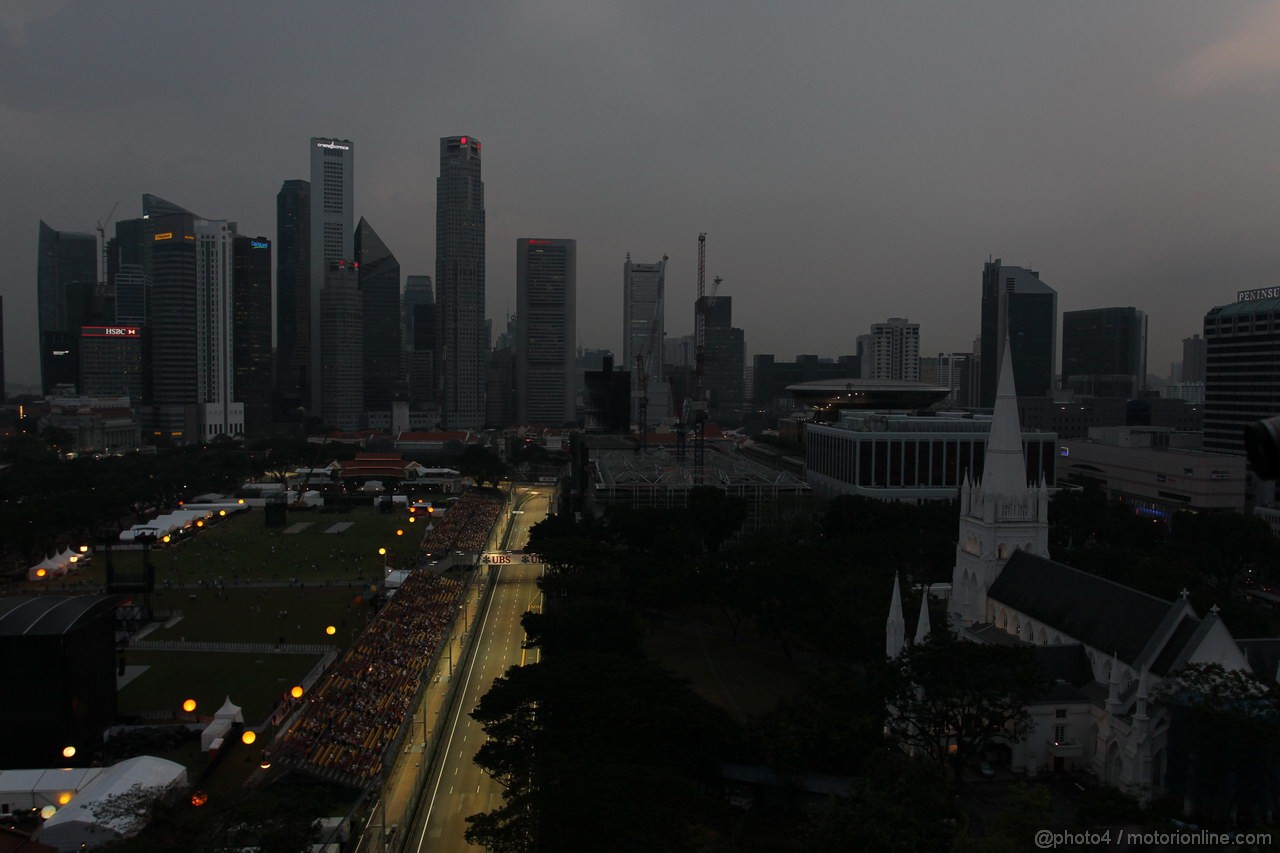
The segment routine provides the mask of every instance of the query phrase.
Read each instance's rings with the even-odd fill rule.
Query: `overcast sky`
[[[498,328],[513,305],[517,237],[570,237],[578,240],[579,345],[621,349],[622,261],[669,258],[667,334],[691,332],[698,232],[707,232],[708,279],[719,274],[750,352],[848,354],[871,323],[902,315],[921,325],[922,353],[970,349],[978,330],[981,268],[988,255],[1035,269],[1059,294],[1060,310],[1133,305],[1150,314],[1150,371],[1163,375],[1211,306],[1231,302],[1239,289],[1276,285],[1280,119],[1280,3],[1189,0],[750,2],[560,0],[556,2],[228,2],[3,0],[0,4],[0,244],[7,372],[10,383],[36,383],[35,293],[38,220],[62,230],[91,232],[118,201],[117,218],[140,216],[140,194],[150,191],[209,217],[239,220],[242,234],[275,236],[274,196],[285,179],[308,178],[308,138],[329,135],[354,140],[356,216],[366,216],[410,274],[434,274],[434,192],[440,136],[468,133],[483,141],[487,216],[488,312]]]

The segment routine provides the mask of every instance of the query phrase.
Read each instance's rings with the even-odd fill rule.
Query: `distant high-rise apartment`
[[[363,302],[359,281],[359,271],[354,263],[341,259],[330,262],[327,272],[325,286],[320,295],[321,315],[319,349],[321,356],[320,372],[321,392],[318,398],[321,404],[321,417],[325,425],[342,430],[353,430],[359,427],[365,410],[363,391],[363,347],[364,341]]]
[[[39,225],[37,276],[38,328],[42,392],[47,395],[60,385],[75,386],[78,380],[78,344],[80,327],[93,319],[93,301],[97,287],[97,240],[92,234],[57,231],[41,221]]]
[[[309,409],[311,388],[311,224],[311,183],[304,180],[286,180],[277,195],[276,286],[276,393],[281,414],[293,414],[299,409]]]
[[[576,288],[576,241],[571,239],[541,239],[523,238],[517,240],[517,333],[515,366],[516,422],[525,425],[559,426],[575,420]]]
[[[1211,309],[1204,318],[1204,339],[1207,347],[1204,408],[1204,450],[1245,455],[1244,429],[1249,423],[1280,414],[1280,321],[1280,298],[1274,298],[1275,288],[1260,291],[1245,291],[1238,294],[1237,302]]]
[[[1063,339],[1062,372],[1064,385],[1076,393],[1087,396],[1136,398],[1141,397],[1146,386],[1147,316],[1143,311],[1130,307],[1118,307],[1063,312]]]
[[[363,306],[362,310],[364,331],[363,355],[364,405],[366,411],[390,411],[392,399],[404,389],[400,370],[401,352],[401,270],[399,262],[366,220],[362,217],[356,230],[354,244]]]
[[[1183,355],[1180,382],[1205,382],[1206,376],[1207,340],[1196,334],[1189,338],[1183,339]]]
[[[484,187],[481,177],[481,143],[472,136],[451,136],[440,139],[440,174],[437,180],[436,239],[436,369],[443,398],[439,402],[443,424],[449,429],[479,429],[485,422],[485,376],[488,345],[485,330],[485,222]]]
[[[885,322],[871,324],[870,335],[860,336],[859,340],[863,345],[860,364],[863,378],[919,382],[919,323],[910,323],[906,318],[890,318]]]
[[[647,394],[647,421],[653,423],[667,416],[669,409],[663,362],[663,351],[665,331],[664,307],[666,258],[656,263],[633,262],[628,252],[624,265],[624,292],[623,369],[631,372],[633,406],[631,414],[634,423],[638,417],[637,401],[640,395],[641,368],[646,376]]]
[[[708,418],[715,423],[727,427],[735,427],[741,424],[745,402],[745,335],[743,329],[732,327],[732,297],[722,296],[704,296],[696,309],[701,311],[704,319],[703,387],[707,394]]]
[[[1042,281],[1037,271],[1015,266],[1005,266],[1000,259],[985,263],[983,273],[981,310],[980,405],[993,408],[996,395],[997,375],[1003,343],[1007,337],[1010,343],[1016,392],[1020,396],[1050,396],[1054,388],[1057,310],[1057,292]]]
[[[233,238],[233,300],[233,367],[234,383],[232,399],[244,405],[244,430],[246,435],[255,436],[268,433],[272,420],[271,282],[272,278],[272,244],[267,238],[238,235]]]
[[[310,141],[310,166],[311,172],[309,205],[310,247],[310,343],[310,407],[314,412],[321,399],[321,353],[314,333],[321,325],[320,295],[326,284],[331,266],[339,260],[348,261],[354,260],[354,195],[353,182],[354,148],[350,140],[313,137]]]

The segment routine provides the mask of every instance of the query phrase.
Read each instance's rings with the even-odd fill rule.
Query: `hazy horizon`
[[[1045,6],[993,1],[858,4],[680,3],[380,4],[358,10],[326,0],[289,8],[234,2],[195,10],[146,1],[120,5],[13,0],[0,9],[0,118],[8,130],[0,245],[11,262],[3,278],[6,372],[11,385],[36,385],[35,298],[37,224],[89,233],[117,202],[116,219],[140,216],[140,194],[151,192],[212,218],[237,220],[242,234],[275,237],[275,194],[286,179],[308,178],[308,139],[317,135],[351,139],[355,147],[355,218],[367,217],[409,274],[434,275],[434,216],[439,137],[466,133],[483,141],[487,218],[487,309],[497,334],[514,303],[515,242],[518,237],[566,237],[578,240],[578,345],[621,349],[623,263],[669,257],[666,324],[669,336],[691,333],[698,232],[707,232],[707,280],[719,274],[750,354],[849,354],[869,325],[895,315],[921,324],[921,355],[970,350],[979,327],[981,270],[989,256],[1039,271],[1065,310],[1133,305],[1150,315],[1149,371],[1163,376],[1211,307],[1233,301],[1236,291],[1274,285],[1277,252],[1270,219],[1279,181],[1270,150],[1280,112],[1267,107],[1280,92],[1280,7],[1250,3],[1086,2]]]

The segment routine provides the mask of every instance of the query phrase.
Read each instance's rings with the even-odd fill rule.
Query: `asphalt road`
[[[443,730],[443,758],[425,787],[419,813],[423,817],[411,827],[406,850],[440,853],[481,849],[465,843],[466,816],[500,806],[503,789],[472,762],[485,737],[483,730],[469,715],[491,684],[511,666],[525,663],[524,635],[520,620],[525,611],[541,609],[540,594],[535,584],[541,567],[515,563],[495,568],[493,592],[481,616],[471,657],[457,668],[453,677],[465,679],[458,701]],[[527,542],[529,528],[546,516],[550,502],[550,489],[520,487],[513,501],[514,513],[506,548],[521,551]]]

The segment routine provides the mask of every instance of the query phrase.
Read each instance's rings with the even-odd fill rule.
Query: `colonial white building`
[[[1162,681],[1188,663],[1217,663],[1229,670],[1242,670],[1276,678],[1280,639],[1234,640],[1215,608],[1200,617],[1184,597],[1169,602],[1051,560],[1048,554],[1048,490],[1044,482],[1027,483],[1009,352],[1005,345],[984,476],[962,486],[958,541],[949,610],[950,629],[963,639],[976,642],[1031,646],[1051,686],[1047,695],[1031,706],[1032,728],[1020,741],[992,744],[988,759],[1030,776],[1049,771],[1085,769],[1104,782],[1147,801],[1164,790],[1169,714],[1151,699]],[[896,581],[886,631],[886,653],[895,658],[905,646],[906,628]],[[917,626],[916,642],[928,635],[927,613],[922,606],[924,630]]]

